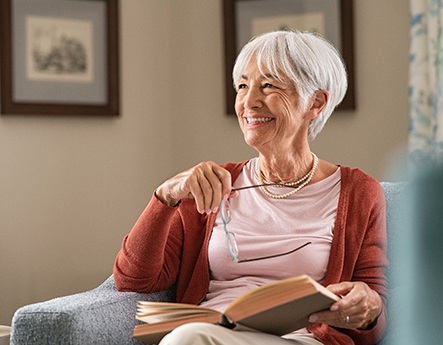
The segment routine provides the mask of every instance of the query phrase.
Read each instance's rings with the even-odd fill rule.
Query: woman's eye
[[[269,83],[265,83],[263,86],[263,88],[274,88],[275,86],[274,85]]]
[[[244,89],[248,87],[247,86],[246,84],[239,84],[238,87],[239,91],[240,89]]]

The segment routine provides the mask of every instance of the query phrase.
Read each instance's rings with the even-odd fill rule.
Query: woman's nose
[[[245,96],[244,103],[245,108],[250,109],[256,108],[260,108],[263,104],[262,94],[258,88],[250,88]]]

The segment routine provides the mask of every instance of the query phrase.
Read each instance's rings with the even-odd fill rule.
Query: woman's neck
[[[280,183],[289,183],[294,182],[302,178],[312,170],[314,158],[309,148],[300,152],[289,155],[275,155],[269,156],[261,154],[259,156],[259,167],[263,178],[271,182]]]

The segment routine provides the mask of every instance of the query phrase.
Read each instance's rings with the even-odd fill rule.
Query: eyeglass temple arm
[[[297,188],[297,186],[290,185],[278,183],[269,183],[265,184],[262,184],[247,186],[235,188],[232,188],[231,193],[242,190],[252,188],[256,188],[270,186],[278,186],[292,188]]]
[[[248,259],[239,259],[235,262],[240,263],[256,261],[273,258],[290,254],[295,252],[311,244],[312,242],[309,241],[302,245],[294,249],[287,252],[263,257]]]

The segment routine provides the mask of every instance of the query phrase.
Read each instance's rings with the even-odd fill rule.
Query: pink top
[[[239,250],[239,259],[262,257],[286,252],[296,248],[307,242],[313,243],[291,254],[273,258],[243,263],[235,263],[228,252],[222,219],[219,213],[215,222],[209,245],[209,259],[211,279],[208,293],[202,305],[221,311],[225,310],[228,304],[239,295],[255,287],[274,281],[306,273],[321,283],[325,276],[328,263],[339,196],[341,175],[339,167],[334,174],[319,182],[305,187],[290,197],[283,199],[273,199],[267,196],[258,188],[253,188],[239,191],[239,197],[230,199],[231,219],[227,229],[235,233]],[[238,187],[259,184],[255,171],[258,159],[254,158],[248,162],[235,182],[233,187]],[[285,193],[291,189],[279,187],[267,188],[277,194]]]

